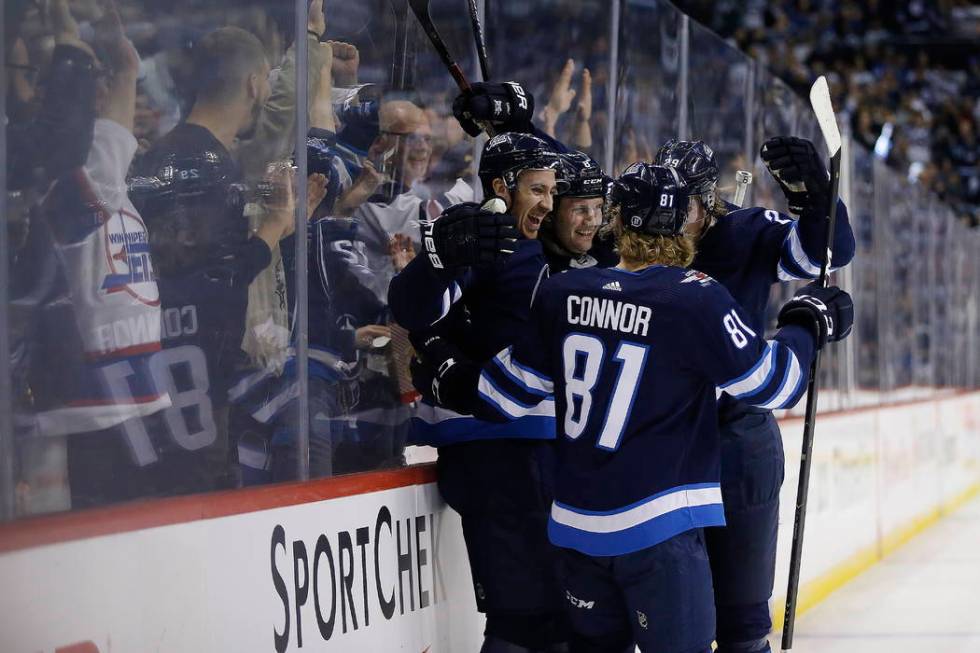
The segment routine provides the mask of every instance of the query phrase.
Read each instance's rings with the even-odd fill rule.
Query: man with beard
[[[166,365],[160,364],[183,410],[177,418],[166,422],[153,437],[171,438],[187,450],[206,451],[210,464],[199,480],[198,492],[232,483],[227,423],[228,389],[245,362],[241,348],[250,282],[270,263],[272,247],[293,230],[293,205],[291,175],[284,168],[277,173],[259,227],[251,234],[244,213],[243,174],[232,154],[237,139],[247,138],[254,129],[264,102],[269,96],[269,66],[260,40],[239,28],[223,27],[210,32],[195,46],[195,101],[186,119],[155,144],[140,161],[133,184],[133,197],[146,221],[152,255],[156,265],[164,326],[162,336]]]

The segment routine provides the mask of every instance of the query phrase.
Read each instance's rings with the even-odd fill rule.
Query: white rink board
[[[365,494],[19,550],[0,555],[0,652],[14,653],[107,653],[111,651],[276,651],[276,635],[290,628],[281,650],[453,653],[479,650],[483,621],[475,608],[458,516],[441,502],[434,482]],[[882,545],[883,540],[975,486],[980,479],[980,392],[935,400],[821,416],[817,424],[801,582],[819,580],[849,558]],[[787,472],[782,497],[776,599],[785,591],[803,420],[782,420]],[[303,647],[298,647],[296,584],[308,594],[299,612]],[[390,619],[382,612],[382,602],[395,601]],[[325,634],[317,624],[317,604],[323,617]],[[319,560],[315,597],[313,577],[315,558]],[[321,535],[330,549],[316,553]],[[301,572],[306,551],[307,575]]]
[[[933,400],[819,416],[816,422],[801,572],[801,585],[819,579],[847,560],[883,545],[886,539],[946,505],[980,483],[980,393],[975,392]],[[803,419],[795,418],[780,421],[786,457],[786,475],[780,498],[779,544],[774,598],[785,598],[795,512],[803,426]]]
[[[0,556],[0,578],[5,589],[0,595],[0,649],[5,653],[53,653],[60,647],[86,642],[85,653],[117,651],[276,651],[275,633],[284,633],[287,612],[271,571],[273,555],[290,611],[287,650],[446,653],[479,649],[483,618],[476,612],[458,517],[442,503],[433,483],[368,494],[29,549]],[[324,535],[332,555],[321,552],[317,586],[322,618],[327,626],[334,609],[333,629],[326,640],[318,628],[313,583],[308,581],[306,603],[300,609],[302,649],[298,647],[293,545],[307,553],[309,573],[312,577],[317,540]],[[381,601],[395,600],[390,620],[382,612]],[[286,546],[272,544],[279,526]],[[403,558],[404,569],[398,574],[399,544]],[[383,517],[384,509],[391,514],[391,531]],[[333,561],[335,576],[332,583],[328,560]],[[343,577],[350,578],[350,602]],[[300,562],[299,586],[305,581]]]

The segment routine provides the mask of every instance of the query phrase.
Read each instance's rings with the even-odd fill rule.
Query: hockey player
[[[811,142],[795,138],[774,138],[765,142],[760,155],[788,198],[790,209],[799,216],[799,220],[759,207],[740,209],[719,199],[716,191],[719,169],[711,149],[700,141],[667,141],[657,154],[657,163],[674,167],[687,184],[695,220],[688,229],[698,245],[692,268],[707,274],[726,287],[745,312],[747,326],[759,334],[764,331],[770,286],[780,281],[816,278],[825,248],[826,226],[830,197],[829,176]],[[767,639],[771,624],[768,602],[773,590],[776,553],[779,491],[783,480],[784,459],[781,435],[771,412],[725,395],[721,400],[719,414],[722,443],[722,485],[727,527],[705,532],[712,567],[718,623],[718,652],[752,653],[770,651]],[[841,268],[852,259],[856,247],[843,203],[838,206],[832,266]]]
[[[461,515],[478,609],[488,615],[483,653],[526,653],[532,651],[559,651],[567,632],[554,567],[554,552],[546,537],[547,510],[550,503],[552,460],[555,428],[553,408],[547,405],[509,424],[493,423],[464,416],[423,401],[417,414],[412,437],[415,443],[439,446],[438,470],[440,491],[446,502]],[[479,172],[485,196],[503,201],[507,213],[493,214],[474,204],[455,205],[423,227],[423,250],[392,282],[388,300],[396,320],[414,334],[434,333],[450,334],[471,359],[484,362],[523,333],[533,294],[548,270],[538,235],[547,215],[553,210],[555,194],[565,190],[560,157],[546,142],[532,135],[503,133],[489,140],[482,153]],[[502,261],[501,249],[514,250]]]
[[[517,419],[544,406],[554,406],[560,429],[556,494],[548,525],[549,538],[560,550],[561,578],[574,633],[571,651],[651,651],[670,653],[709,651],[715,630],[711,577],[702,528],[725,524],[719,479],[721,459],[716,418],[716,388],[767,409],[793,406],[805,390],[808,366],[816,349],[849,334],[854,314],[849,295],[836,288],[807,287],[780,310],[777,336],[768,342],[758,335],[726,289],[706,275],[684,269],[694,256],[693,242],[684,232],[689,217],[686,186],[672,169],[640,163],[630,166],[613,188],[610,207],[622,259],[617,267],[573,270],[544,281],[538,291],[524,338],[480,367],[438,335],[415,343],[426,364],[415,369],[419,387],[447,406],[488,419]]]
[[[572,150],[534,126],[530,121],[534,111],[534,97],[517,82],[511,81],[503,83],[475,83],[471,90],[456,97],[453,104],[453,113],[463,129],[472,136],[478,135],[482,129],[476,122],[489,123],[498,131],[529,133],[543,139],[562,156],[563,175],[568,184],[568,188],[558,195],[556,209],[543,223],[540,235],[551,273],[557,273],[572,267],[589,267],[597,264],[611,266],[617,261],[611,241],[594,239],[603,222],[601,210],[609,180],[597,162],[586,153]]]
[[[551,275],[572,268],[581,268],[599,265],[606,267],[616,264],[617,259],[611,239],[596,239],[599,229],[603,224],[603,205],[610,180],[595,160],[583,152],[573,151],[562,153],[563,175],[568,184],[568,189],[558,196],[556,209],[544,222],[541,232],[541,239]]]

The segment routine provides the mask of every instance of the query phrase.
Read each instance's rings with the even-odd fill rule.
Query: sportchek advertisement
[[[373,493],[28,549],[0,556],[0,573],[5,589],[0,596],[0,649],[6,653],[92,653],[162,651],[358,651],[432,653],[478,650],[482,631],[481,617],[476,612],[458,517],[442,503],[433,483]]]

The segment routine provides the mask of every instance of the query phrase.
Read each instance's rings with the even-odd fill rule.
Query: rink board
[[[4,653],[87,653],[115,651],[291,651],[304,650],[440,653],[478,650],[482,621],[475,608],[458,517],[440,501],[431,465],[398,471],[177,499],[21,521],[0,528],[0,631]],[[980,392],[887,407],[822,415],[817,422],[807,526],[800,609],[804,611],[977,489]],[[776,614],[780,621],[794,511],[802,420],[793,418],[781,421],[788,465],[782,496]]]
[[[820,416],[816,424],[807,512],[798,614],[815,605],[829,594],[975,494],[980,488],[980,393],[973,392],[933,400],[915,401],[879,409],[850,411]],[[795,418],[780,421],[786,455],[786,476],[781,494],[779,544],[773,620],[778,630],[782,623],[799,473],[803,420]]]
[[[423,481],[377,492],[168,525],[17,550],[0,555],[0,637],[3,653],[145,651],[298,651],[365,651],[445,653],[479,649],[482,618],[476,613],[458,516],[442,504],[429,467],[424,474],[406,473],[407,480]],[[282,499],[287,502],[300,484],[282,487]],[[116,519],[110,511],[92,511],[93,519]],[[230,494],[237,506],[249,491]],[[331,492],[331,479],[320,482]]]

